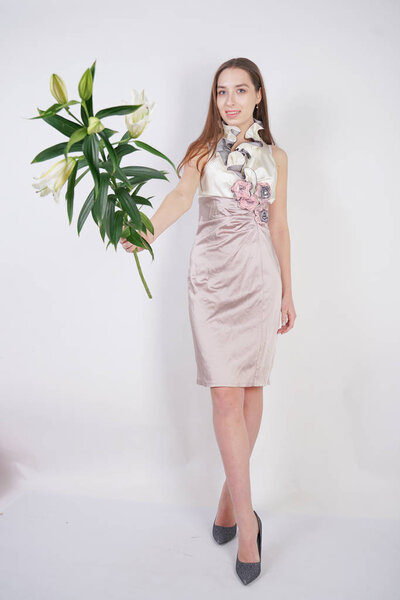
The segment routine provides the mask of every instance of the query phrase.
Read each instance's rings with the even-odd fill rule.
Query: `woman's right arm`
[[[171,225],[179,219],[185,212],[191,208],[194,196],[200,181],[200,171],[204,162],[208,157],[203,158],[199,163],[199,169],[196,168],[196,157],[189,162],[185,164],[181,178],[176,186],[165,198],[151,219],[154,229],[154,235],[149,231],[145,232],[138,232],[151,244]],[[120,242],[126,251],[130,252],[143,250],[143,248],[130,243],[125,238],[121,238]]]

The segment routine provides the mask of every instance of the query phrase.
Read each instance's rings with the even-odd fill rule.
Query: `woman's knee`
[[[211,390],[214,415],[226,417],[234,417],[243,414],[244,394],[244,388],[220,387],[213,387]]]

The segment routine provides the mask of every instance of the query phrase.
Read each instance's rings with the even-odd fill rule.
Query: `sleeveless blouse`
[[[265,143],[258,133],[263,127],[261,121],[255,120],[245,133],[245,141],[238,145],[232,150],[240,130],[238,126],[228,125],[223,121],[224,136],[219,140],[214,157],[207,161],[199,185],[199,196],[210,196],[231,197],[238,201],[241,207],[253,211],[257,222],[266,224],[268,220],[268,207],[275,199],[277,176],[277,168],[272,153],[272,146]]]

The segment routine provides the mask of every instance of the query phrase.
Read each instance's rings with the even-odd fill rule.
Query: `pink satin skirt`
[[[240,207],[234,197],[200,196],[198,228],[190,254],[188,276],[188,305],[197,369],[197,384],[210,387],[214,386],[245,387],[270,385],[270,375],[274,361],[281,311],[282,287],[280,267],[267,224],[257,224],[253,212]]]

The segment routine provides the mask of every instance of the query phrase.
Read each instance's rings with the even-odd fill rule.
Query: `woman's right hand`
[[[124,249],[128,252],[132,252],[137,249],[137,253],[145,249],[144,248],[134,245],[124,238],[120,238],[120,242]]]

